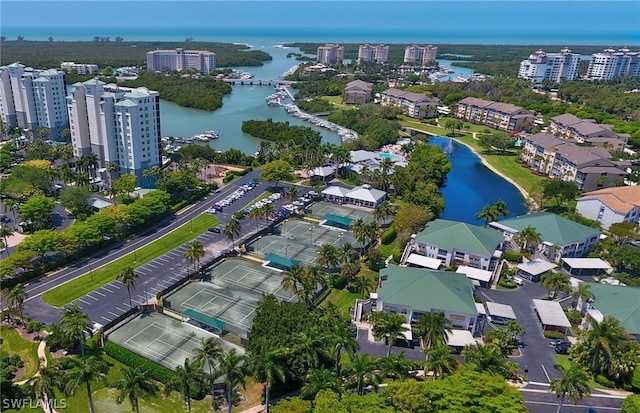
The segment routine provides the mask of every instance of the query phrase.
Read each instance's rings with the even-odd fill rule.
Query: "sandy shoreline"
[[[470,149],[474,154],[478,156],[484,166],[513,185],[522,194],[525,199],[525,203],[529,211],[531,211],[531,205],[533,205],[533,208],[537,208],[537,204],[533,200],[525,189],[511,178],[500,171],[492,165],[472,146],[467,143],[455,138],[452,138],[458,143],[463,145]],[[431,136],[443,136],[433,133],[429,132],[415,128],[411,128],[419,132],[424,133]]]

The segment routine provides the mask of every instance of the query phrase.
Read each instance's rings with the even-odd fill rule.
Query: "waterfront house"
[[[380,102],[381,106],[390,106],[402,108],[404,114],[413,118],[433,118],[438,116],[438,108],[442,103],[438,98],[430,97],[420,93],[409,92],[393,88],[389,88],[380,94],[381,99]]]
[[[501,232],[509,241],[524,228],[531,226],[540,234],[542,242],[537,247],[538,251],[545,255],[551,261],[556,261],[563,257],[580,257],[589,252],[598,241],[601,232],[595,229],[567,219],[555,214],[542,212],[512,218],[508,218],[499,222],[490,222],[489,227]]]
[[[637,224],[640,222],[640,187],[636,186],[624,186],[618,187],[606,188],[586,193],[577,201],[576,212],[582,216],[591,219],[600,223],[602,227],[608,229],[613,223],[630,222]]]
[[[605,124],[598,124],[594,119],[582,119],[570,114],[563,114],[551,118],[549,124],[549,132],[565,139],[571,139],[580,144],[599,146],[620,150],[624,148],[629,137],[629,134],[620,134],[612,131],[613,125]]]
[[[507,132],[521,131],[526,124],[533,124],[535,117],[534,112],[529,111],[517,106],[511,104],[489,101],[473,97],[467,97],[458,103],[455,114],[459,118],[471,122]]]
[[[499,233],[488,228],[450,220],[437,219],[426,225],[423,231],[413,235],[405,248],[402,258],[402,265],[417,261],[410,257],[414,254],[438,260],[445,266],[454,265],[464,265],[483,270],[494,272],[502,256],[504,248],[504,237]]]

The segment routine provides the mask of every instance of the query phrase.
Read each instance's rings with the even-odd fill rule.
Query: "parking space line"
[[[110,323],[112,320],[109,319],[103,316],[100,316],[100,317]]]
[[[101,288],[109,292],[109,293],[113,293],[113,290],[109,290],[109,289],[105,287],[107,286],[102,286]]]
[[[96,301],[100,301],[99,299],[92,296],[92,295],[88,295],[86,296]]]
[[[122,309],[117,306],[115,306],[116,309],[124,313],[126,311]]]
[[[116,317],[119,315],[110,311],[109,312],[110,314]]]
[[[117,284],[118,283],[110,283],[109,286],[117,289],[121,289],[120,288]]]
[[[103,297],[106,297],[106,295],[101,293],[102,292],[100,292],[96,290],[94,292],[99,295]]]
[[[90,305],[91,303],[86,301],[81,298],[78,298],[78,301],[80,301],[85,304]]]

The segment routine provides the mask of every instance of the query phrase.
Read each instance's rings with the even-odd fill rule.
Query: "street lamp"
[[[192,234],[193,230],[193,218],[191,218],[190,221],[190,231]]]
[[[94,281],[93,273],[92,268],[91,262],[89,260],[88,264],[90,271],[91,283],[95,282]]]
[[[135,243],[133,244],[134,250],[134,263],[137,263],[137,248],[135,244]]]
[[[286,244],[285,247],[285,257],[288,258],[288,244]]]

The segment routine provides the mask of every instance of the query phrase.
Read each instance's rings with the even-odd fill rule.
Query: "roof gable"
[[[593,306],[603,314],[615,317],[627,331],[633,334],[640,334],[640,288],[625,286],[619,286],[591,283],[589,288],[595,297]]]
[[[600,234],[598,230],[578,223],[552,213],[540,212],[503,220],[499,222],[502,226],[511,228],[519,232],[528,226],[532,226],[541,236],[542,240],[561,246],[584,242],[584,241]]]
[[[420,242],[429,243],[450,250],[461,250],[485,256],[492,256],[497,247],[504,239],[502,234],[494,230],[461,222],[440,219],[436,219],[435,221],[428,223],[424,230],[416,235],[416,240]]]

